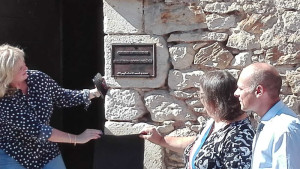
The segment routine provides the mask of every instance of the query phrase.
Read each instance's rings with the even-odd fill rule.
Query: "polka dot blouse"
[[[27,70],[28,76],[27,82],[28,88],[28,94],[24,95],[21,90],[13,89],[15,90],[10,89],[4,97],[0,98],[0,148],[26,168],[31,169],[39,169],[60,154],[60,153],[57,143],[50,142],[48,139],[51,135],[52,131],[52,127],[49,125],[54,106],[59,107],[67,107],[76,106],[84,103],[86,107],[91,103],[88,98],[89,90],[85,89],[81,91],[65,89],[60,87],[54,80],[44,73],[36,70]]]

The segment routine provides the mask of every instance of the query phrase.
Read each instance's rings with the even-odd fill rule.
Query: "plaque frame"
[[[111,62],[111,76],[116,78],[120,77],[125,78],[155,78],[156,76],[156,44],[154,43],[113,43],[111,46],[112,51]]]

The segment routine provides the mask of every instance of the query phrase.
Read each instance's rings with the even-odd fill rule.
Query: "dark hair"
[[[240,102],[239,102],[238,98],[234,96],[234,93],[237,88],[237,80],[228,72],[224,70],[219,70],[215,71],[210,71],[204,74],[202,77],[200,81],[200,85],[203,91],[204,95],[204,100],[211,105],[217,110],[216,116],[220,118],[222,120],[233,120],[243,113],[241,110]]]

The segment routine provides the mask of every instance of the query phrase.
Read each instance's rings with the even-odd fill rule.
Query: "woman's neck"
[[[26,81],[22,81],[22,82],[11,83],[11,87],[16,88],[21,90],[23,94],[27,94],[28,88]]]
[[[239,116],[233,120],[230,121],[228,120],[214,119],[215,123],[214,121],[214,128],[213,130],[214,132],[219,130],[219,129],[223,128],[229,124],[234,122],[242,120],[248,117],[249,116],[245,113],[243,113],[243,114]]]
[[[227,121],[223,121],[219,120],[220,121],[215,121],[214,124],[213,128],[213,132],[215,132],[223,128],[229,124],[231,123]]]

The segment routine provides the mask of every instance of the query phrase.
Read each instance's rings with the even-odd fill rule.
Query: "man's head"
[[[250,65],[243,69],[238,80],[238,88],[235,92],[235,96],[239,98],[241,105],[242,110],[249,111],[253,111],[257,112],[260,116],[262,115],[277,102],[279,101],[279,95],[282,83],[282,80],[279,74],[275,68],[269,64],[265,63],[255,63]]]

